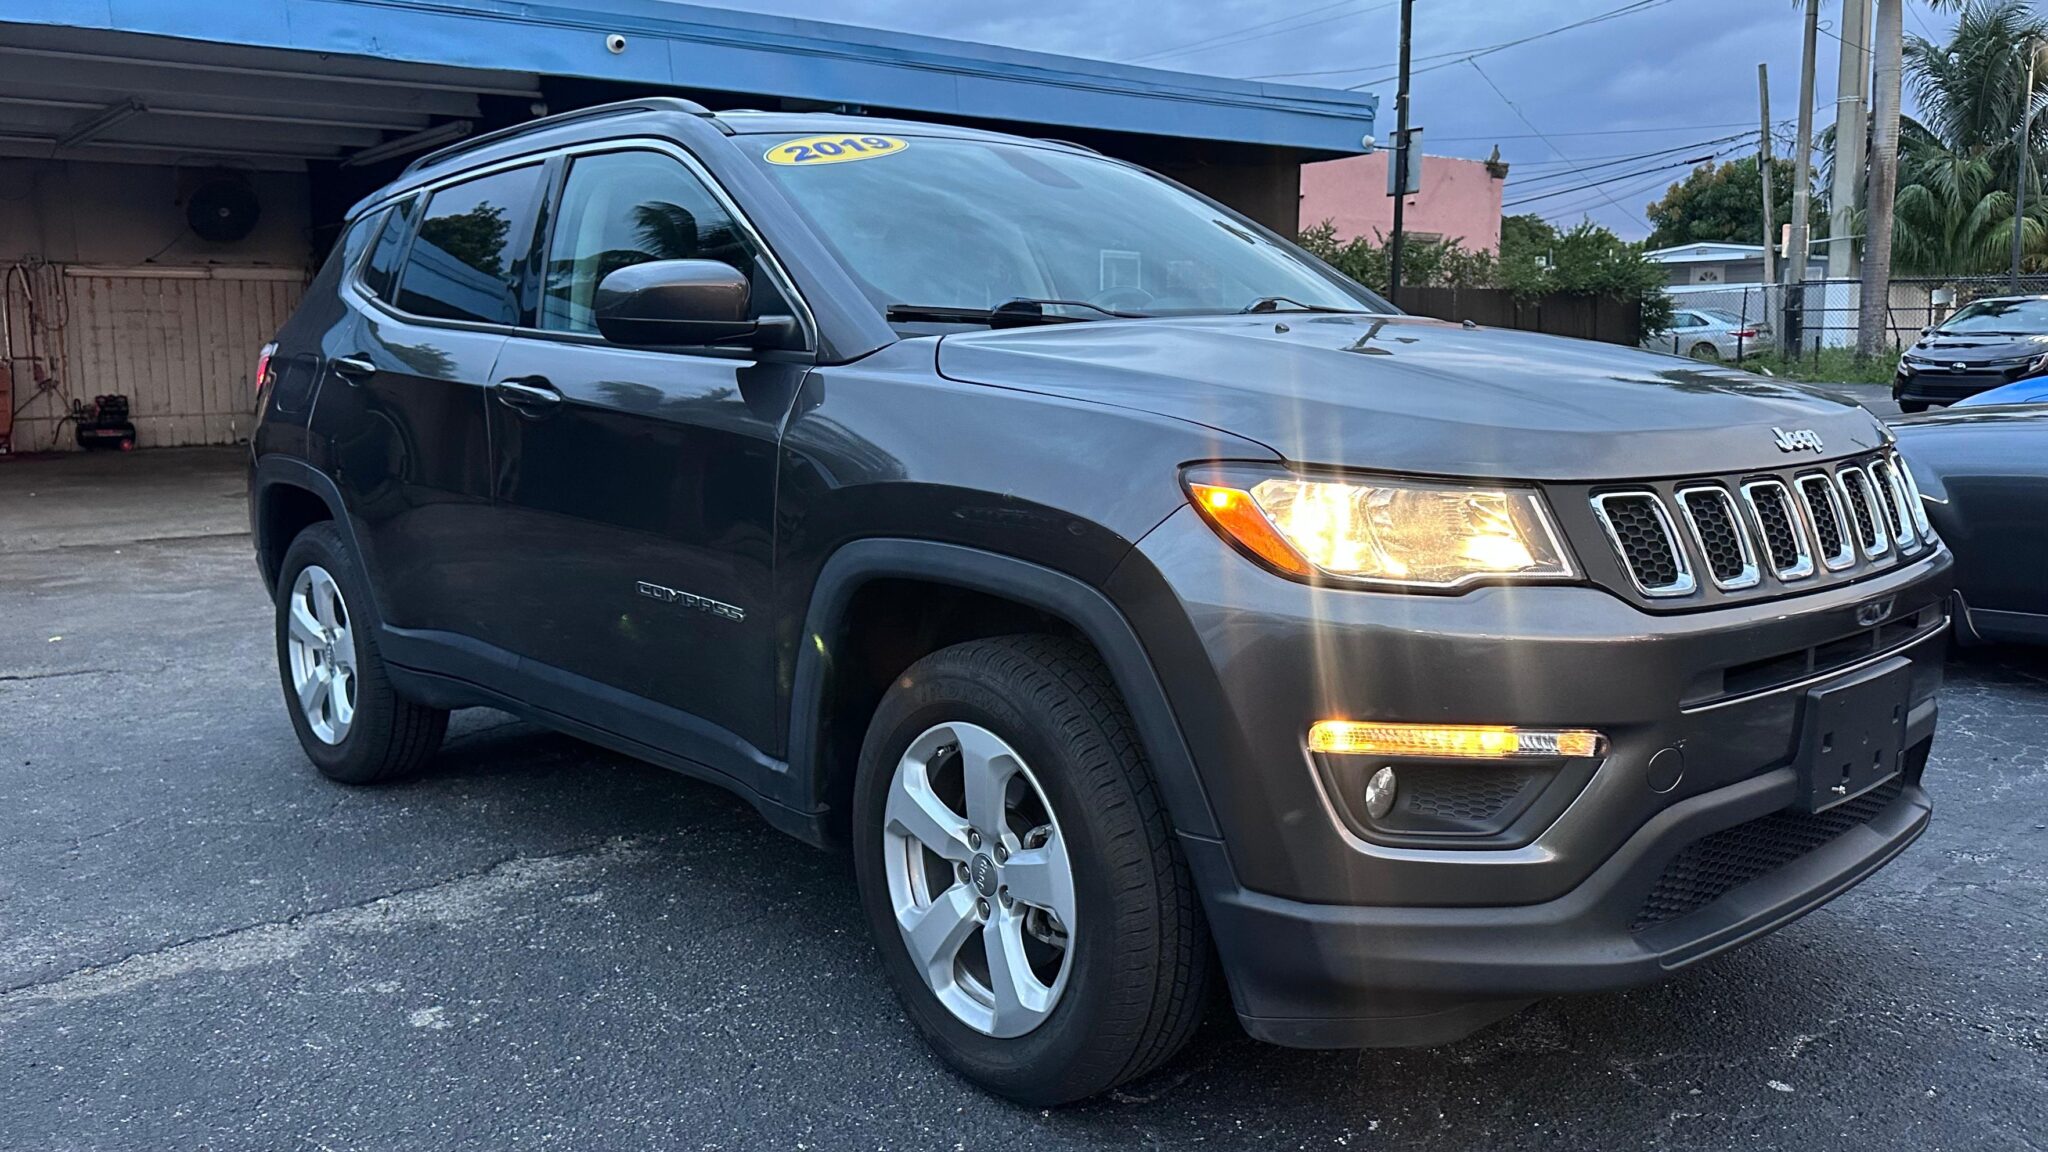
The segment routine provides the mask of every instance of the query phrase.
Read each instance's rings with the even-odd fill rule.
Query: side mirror
[[[750,285],[745,274],[720,261],[688,259],[652,261],[619,269],[602,278],[592,302],[596,325],[607,341],[628,346],[702,346],[746,341],[754,336],[761,326],[749,317]]]

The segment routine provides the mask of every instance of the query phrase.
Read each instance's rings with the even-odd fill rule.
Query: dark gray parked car
[[[1904,413],[1916,413],[2027,379],[2048,375],[2048,296],[2016,296],[1978,300],[1962,308],[1940,325],[1927,329],[1919,340],[1903,353],[1894,378],[1893,397]]]
[[[1001,1094],[1042,1105],[1096,1093],[1171,1058],[1222,983],[1253,1036],[1299,1046],[1417,1045],[1458,1038],[1542,996],[1647,983],[1784,925],[1873,873],[1921,834],[1952,567],[1882,426],[1860,407],[1733,371],[1628,349],[1409,318],[1246,218],[1133,166],[1070,145],[845,115],[715,114],[673,99],[564,114],[430,155],[362,205],[262,368],[250,507],[289,715],[310,760],[334,779],[371,784],[423,767],[454,708],[487,704],[731,788],[800,840],[848,848],[880,957],[914,1024],[949,1063]]]
[[[1957,634],[1964,639],[2048,644],[2048,509],[2048,406],[2030,404],[2001,406],[1964,406],[1899,420],[1895,425],[1899,448],[1925,486],[1926,507],[1933,523],[1956,557]]]

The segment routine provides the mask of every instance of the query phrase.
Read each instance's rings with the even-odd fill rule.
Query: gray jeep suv
[[[840,116],[726,113],[658,98],[564,114],[429,155],[364,203],[262,367],[250,506],[289,716],[311,761],[340,781],[383,782],[426,763],[453,708],[489,705],[730,788],[796,838],[849,851],[881,961],[916,1027],[953,1066],[1002,1095],[1043,1105],[1082,1098],[1155,1067],[1181,1047],[1220,984],[1253,1036],[1293,1046],[1424,1045],[1463,1036],[1539,997],[1644,983],[1778,928],[1869,876],[1922,832],[1951,563],[1883,426],[1860,408],[1734,371],[1638,351],[1408,317],[1254,223],[1173,183],[1078,147],[950,127]]]

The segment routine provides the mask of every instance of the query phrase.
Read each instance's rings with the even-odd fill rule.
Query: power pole
[[[1767,64],[1760,63],[1758,67],[1761,128],[1759,155],[1758,159],[1762,185],[1763,263],[1763,282],[1767,284],[1776,283],[1775,244],[1777,239],[1773,226],[1772,167],[1772,128],[1769,111],[1769,94]]]
[[[1854,214],[1864,176],[1867,136],[1867,100],[1871,70],[1869,47],[1872,0],[1843,0],[1835,123],[1835,151],[1831,187],[1827,277],[1842,280],[1855,275]]]
[[[1820,0],[1807,0],[1799,110],[1798,108],[1794,162],[1795,166],[1790,240],[1783,279],[1788,285],[1806,280],[1807,251],[1810,243],[1809,231],[1813,111],[1816,78],[1817,38]]]
[[[2017,156],[2018,177],[2016,183],[2011,267],[2012,291],[2016,294],[2020,292],[2023,254],[2023,231],[2028,169],[2031,152],[2031,127],[2033,120],[2035,68],[2041,46],[2030,38],[2026,45],[2028,56],[2027,79],[2023,94],[2023,105]]]
[[[1795,133],[1794,182],[1789,239],[1781,278],[1788,287],[1779,329],[1781,351],[1788,356],[1798,355],[1803,344],[1804,308],[1809,259],[1811,206],[1813,109],[1816,82],[1817,46],[1820,0],[1807,0],[1799,104]],[[1790,295],[1798,292],[1796,304]]]
[[[1902,95],[1903,0],[1877,0],[1875,17],[1872,148],[1868,175],[1867,206],[1857,345],[1857,358],[1867,360],[1880,355],[1889,334],[1889,306],[1896,181]]]
[[[1401,0],[1399,40],[1399,72],[1396,101],[1396,119],[1395,148],[1391,160],[1394,197],[1392,227],[1393,231],[1389,256],[1390,299],[1398,308],[1404,244],[1404,212],[1410,167],[1410,138],[1409,129],[1413,0]]]

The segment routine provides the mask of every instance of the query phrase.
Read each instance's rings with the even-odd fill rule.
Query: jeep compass
[[[1171,1058],[1222,988],[1253,1037],[1307,1048],[1434,1044],[1469,1034],[1541,997],[1643,984],[1786,925],[1872,874],[1922,833],[1951,564],[1885,428],[1861,408],[1724,367],[1630,349],[1409,317],[1252,221],[1179,185],[1081,147],[937,125],[838,115],[724,113],[663,97],[558,115],[431,153],[350,212],[342,239],[260,365],[250,511],[290,723],[320,772],[363,785],[405,776],[432,758],[452,709],[485,705],[729,788],[794,837],[850,853],[873,943],[914,1027],[959,1071],[1010,1099],[1048,1105],[1095,1094]]]

